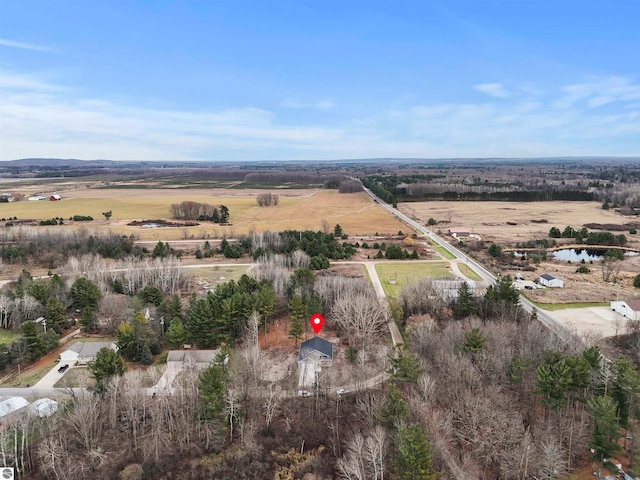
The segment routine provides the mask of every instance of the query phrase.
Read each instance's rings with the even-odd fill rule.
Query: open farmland
[[[321,230],[325,220],[330,228],[339,223],[347,234],[395,233],[399,230],[406,230],[406,226],[397,220],[363,193],[341,194],[334,190],[272,190],[280,196],[280,204],[274,207],[258,207],[255,195],[266,191],[238,190],[231,191],[227,189],[178,191],[170,189],[127,189],[123,190],[87,189],[66,191],[61,202],[40,201],[36,202],[26,201],[3,204],[1,216],[16,216],[20,219],[46,219],[54,217],[68,218],[76,214],[92,216],[96,221],[77,224],[90,228],[105,228],[118,233],[138,235],[140,239],[161,240],[188,238],[214,238],[231,237],[248,232],[253,229],[257,231],[272,230],[300,229]],[[224,226],[203,222],[197,226],[185,228],[153,228],[133,227],[126,225],[132,220],[169,219],[169,206],[186,200],[226,205],[231,213],[231,226]],[[105,222],[101,212],[110,210],[114,213],[109,222]]]
[[[404,286],[417,282],[425,278],[430,277],[440,278],[452,276],[449,267],[449,263],[441,262],[408,262],[378,263],[375,266],[376,270],[385,293],[389,297],[397,297]],[[390,279],[395,279],[396,284],[390,284]]]
[[[636,218],[623,216],[611,210],[603,210],[598,202],[576,202],[564,201],[542,202],[490,202],[482,201],[472,202],[430,201],[430,202],[399,203],[399,210],[425,224],[431,216],[439,222],[433,229],[445,234],[450,227],[465,227],[482,237],[484,241],[507,245],[523,242],[536,238],[547,238],[549,230],[553,225],[561,229],[568,225],[579,227],[587,223],[615,224],[620,225],[639,220]],[[632,235],[627,235],[631,247],[634,242],[640,246],[640,238],[636,238]],[[546,220],[546,223],[535,223],[540,220]]]

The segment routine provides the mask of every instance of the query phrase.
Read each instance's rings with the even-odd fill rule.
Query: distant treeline
[[[362,183],[385,202],[392,203],[399,200],[407,202],[429,200],[464,201],[514,201],[525,202],[562,200],[567,201],[592,201],[597,200],[595,193],[584,190],[554,188],[532,189],[525,189],[522,183],[488,182],[483,183],[478,180],[472,185],[462,184],[458,186],[454,184],[429,184],[434,180],[444,177],[443,175],[370,175],[362,179]],[[451,189],[445,191],[443,187]]]
[[[277,171],[275,172],[256,172],[245,175],[244,181],[248,183],[263,183],[268,184],[289,183],[312,184],[320,184],[324,185],[328,182],[336,182],[334,186],[327,186],[327,188],[338,188],[339,184],[342,180],[348,179],[347,175],[339,174],[326,174],[312,173],[304,171]]]
[[[451,191],[440,193],[430,193],[419,196],[403,195],[399,195],[398,199],[406,202],[427,200],[464,201],[515,201],[524,202],[547,201],[555,201],[559,200],[568,201],[595,201],[595,195],[591,192],[572,190],[537,190],[533,191],[511,191],[489,192],[459,192]]]

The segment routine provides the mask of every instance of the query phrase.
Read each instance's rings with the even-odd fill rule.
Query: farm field
[[[441,278],[451,276],[448,263],[444,262],[409,262],[379,263],[375,265],[376,270],[385,293],[389,297],[397,297],[404,286],[418,281],[424,278],[431,277]],[[388,283],[393,277],[396,281],[395,285]]]
[[[566,225],[581,226],[587,223],[615,224],[620,225],[639,220],[621,215],[611,210],[603,210],[599,202],[576,202],[564,201],[542,202],[470,202],[430,201],[423,202],[399,203],[399,210],[408,215],[416,218],[425,223],[431,216],[441,223],[433,228],[434,232],[446,233],[450,227],[465,227],[482,237],[484,241],[502,244],[513,244],[537,238],[547,238],[549,230],[553,225],[563,230]],[[629,241],[640,245],[640,238],[636,238],[632,235],[627,235]],[[546,223],[535,223],[534,220],[546,220]]]
[[[65,228],[75,228],[79,225],[88,228],[98,228],[129,235],[133,233],[143,240],[194,238],[220,238],[246,234],[253,229],[258,231],[271,230],[302,229],[321,230],[325,220],[330,228],[339,223],[347,234],[394,233],[407,227],[372,201],[365,193],[341,194],[334,190],[271,190],[280,196],[280,204],[274,207],[260,207],[256,204],[255,195],[266,191],[216,189],[212,190],[197,189],[182,191],[171,189],[79,189],[65,192],[61,202],[40,201],[36,202],[25,201],[3,204],[2,217],[16,216],[20,219],[45,219],[56,217],[67,219],[74,215],[89,215],[94,218],[94,222],[78,222]],[[169,206],[186,200],[227,205],[231,214],[231,227],[202,222],[199,226],[180,228],[148,228],[127,226],[130,220],[169,219]],[[109,222],[105,222],[101,212],[111,210],[113,214]]]

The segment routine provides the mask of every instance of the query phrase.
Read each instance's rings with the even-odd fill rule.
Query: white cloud
[[[53,49],[49,47],[35,44],[5,39],[0,38],[0,45],[5,47],[23,49],[35,51],[48,52],[53,51]]]
[[[474,85],[474,89],[481,92],[493,97],[498,98],[506,98],[510,96],[510,92],[506,90],[504,86],[500,83],[486,83]]]
[[[598,78],[589,82],[566,85],[562,90],[564,95],[553,104],[558,109],[569,108],[583,101],[591,108],[597,108],[615,102],[628,102],[640,99],[640,84],[636,83],[629,77],[614,76]]]
[[[595,155],[638,155],[640,151],[640,116],[634,83],[630,81],[603,80],[595,87],[589,82],[546,88],[545,95],[518,93],[502,101],[425,103],[401,107],[392,100],[375,105],[368,112],[356,107],[357,114],[349,115],[345,105],[341,106],[342,124],[307,124],[303,117],[284,123],[276,112],[252,106],[202,111],[150,108],[113,102],[97,97],[75,98],[73,90],[45,82],[37,77],[0,73],[0,158],[46,157],[163,160],[205,159],[210,160],[309,159],[387,157],[453,157]],[[562,109],[549,108],[559,102],[567,103]],[[608,105],[606,109],[596,108],[597,104]]]
[[[0,88],[10,90],[41,91],[50,91],[63,89],[61,87],[45,82],[31,76],[14,74],[0,71]]]
[[[335,107],[335,101],[328,99],[324,99],[316,102],[308,103],[300,102],[295,100],[289,99],[282,102],[280,106],[284,108],[295,109],[306,109],[327,110],[331,109]]]

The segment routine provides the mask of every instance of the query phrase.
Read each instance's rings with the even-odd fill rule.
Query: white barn
[[[538,280],[541,285],[554,288],[563,288],[564,284],[563,280],[552,275],[547,273],[541,275]]]
[[[612,301],[610,304],[611,309],[629,319],[634,320],[640,320],[640,300],[630,300],[626,301]]]

